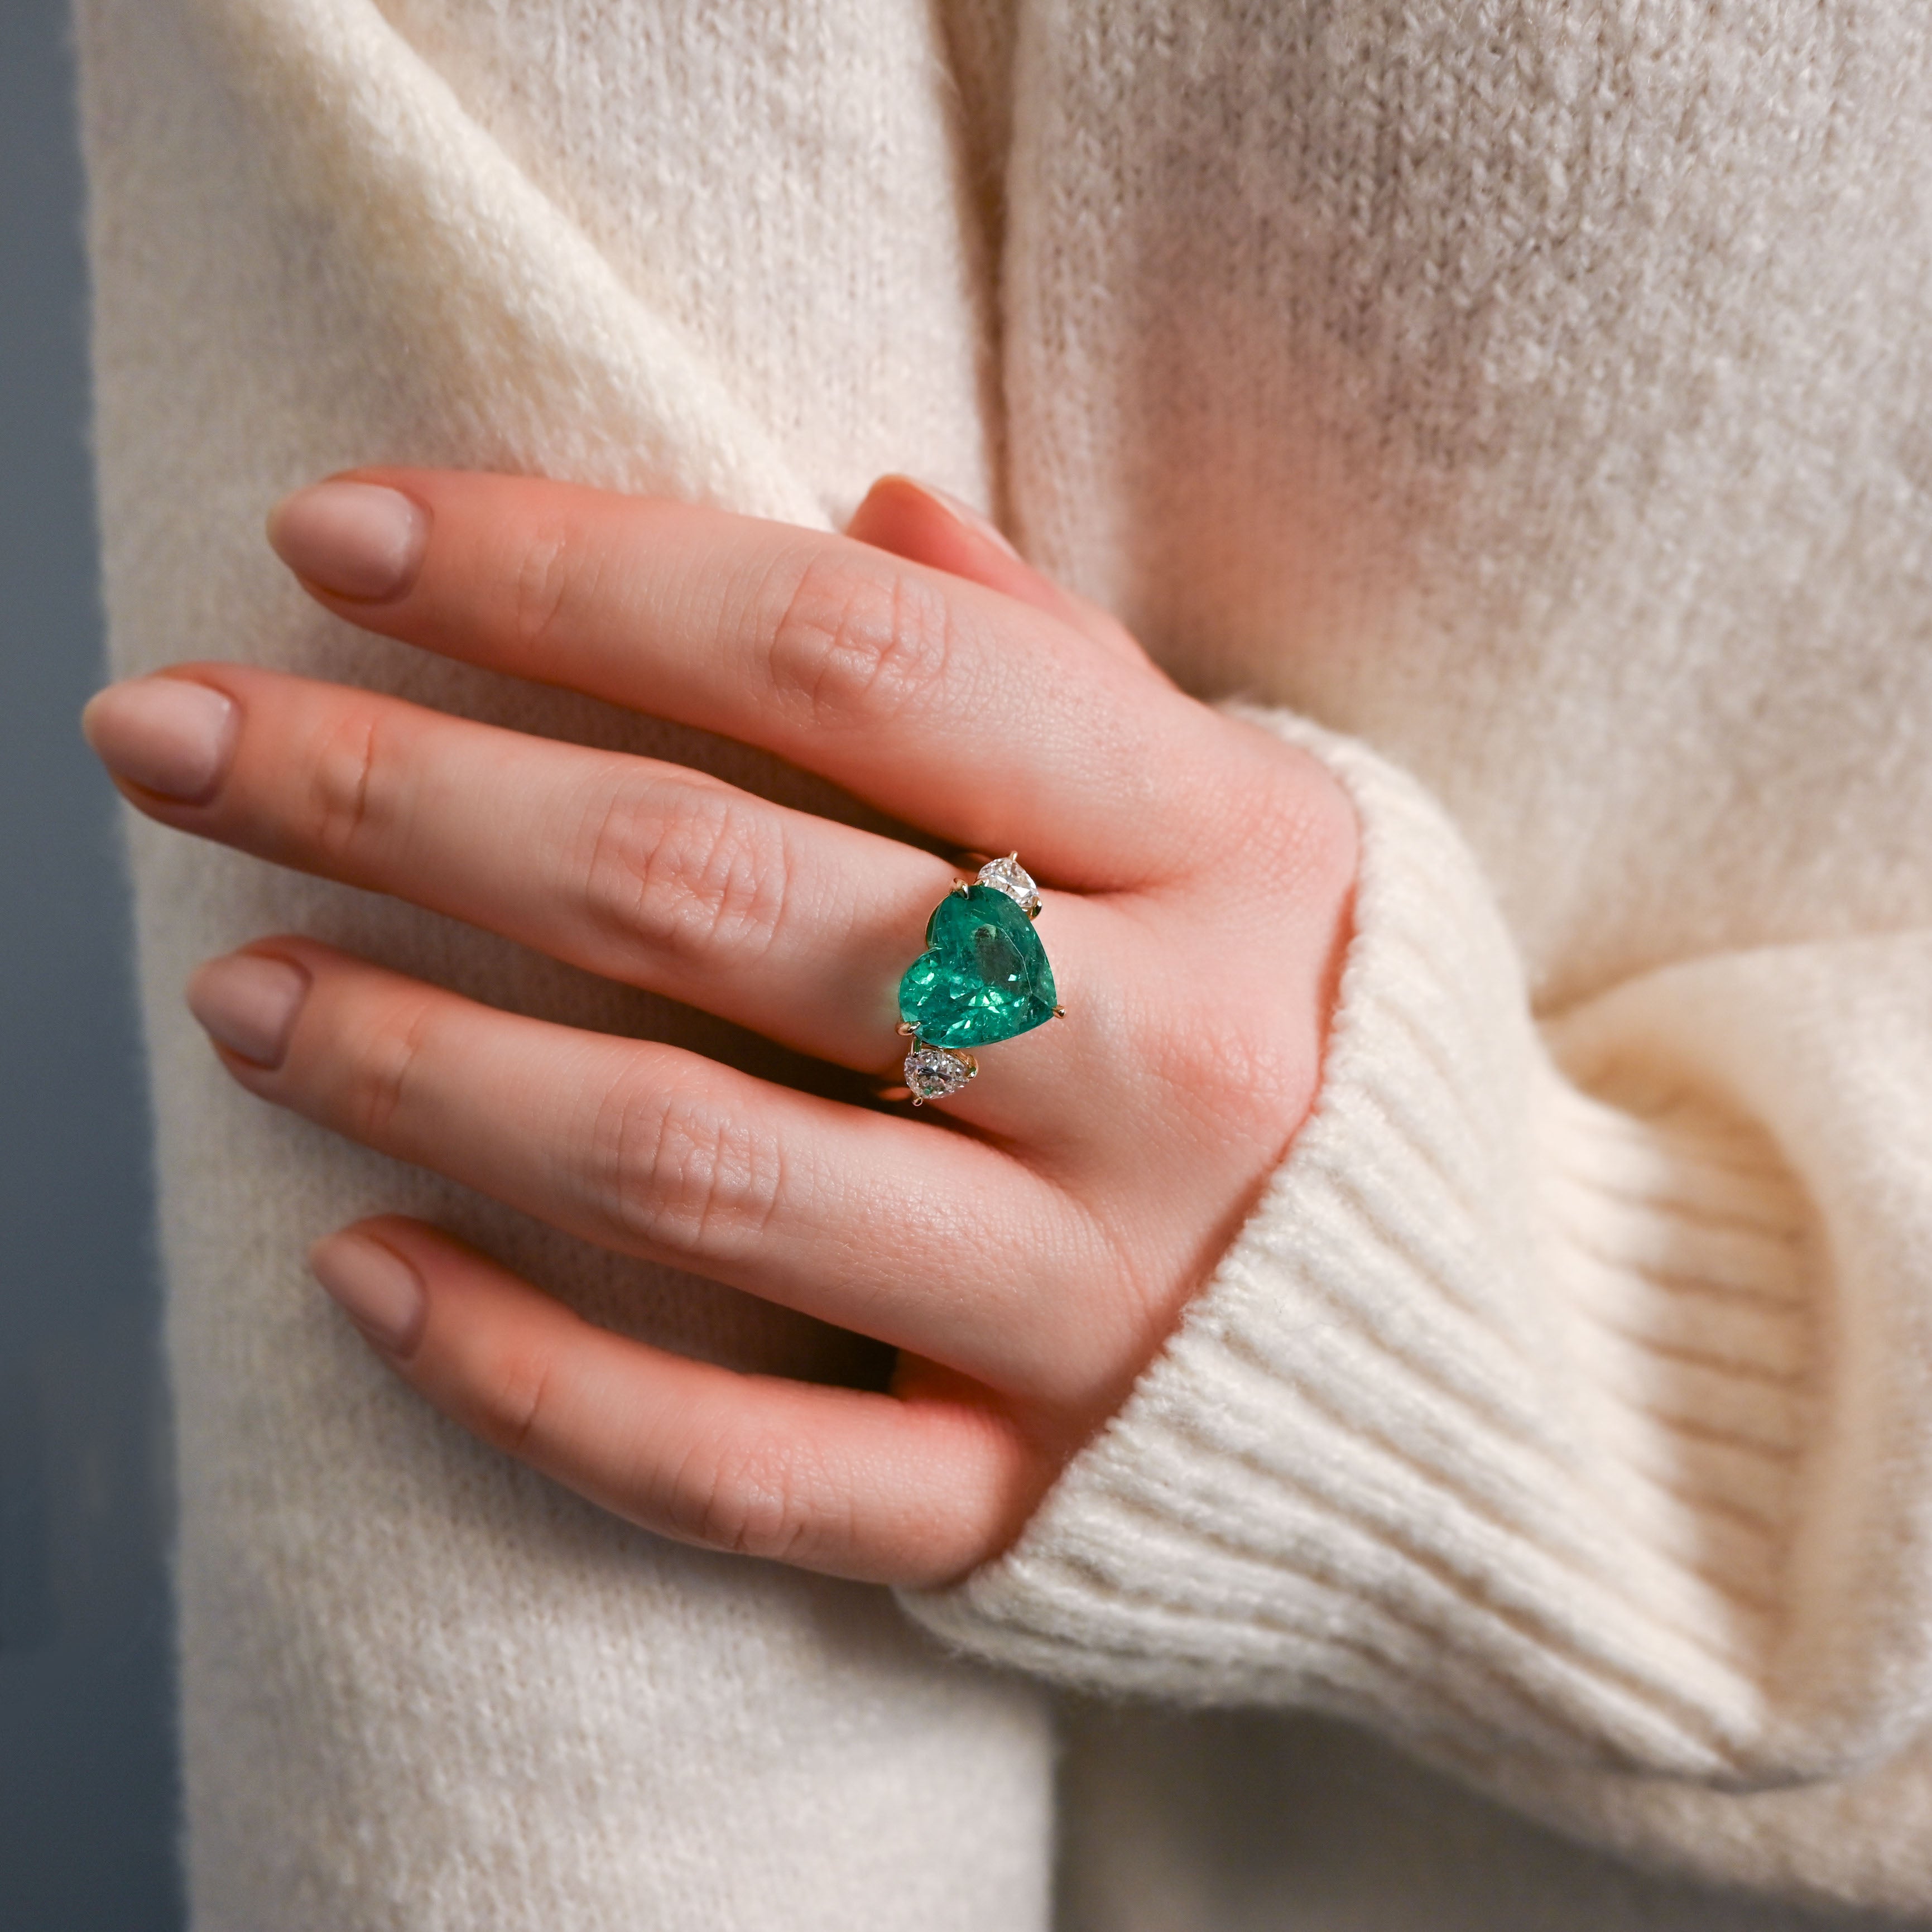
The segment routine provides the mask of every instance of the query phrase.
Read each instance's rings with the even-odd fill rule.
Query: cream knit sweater
[[[1308,1711],[1356,1720],[1569,1834],[1699,1877],[1831,1904],[1932,1913],[1932,16],[1915,0],[81,0],[108,595],[117,670],[222,653],[364,681],[526,728],[688,755],[808,804],[824,794],[764,759],[413,656],[321,616],[272,562],[257,532],[274,496],[333,466],[383,459],[521,468],[836,524],[877,472],[903,468],[994,508],[1042,566],[1119,611],[1178,678],[1314,742],[1354,793],[1365,826],[1358,927],[1317,1113],[1172,1346],[1008,1553],[950,1594],[910,1601],[655,1544],[474,1445],[392,1382],[302,1277],[308,1240],[382,1205],[440,1215],[604,1319],[724,1360],[836,1373],[838,1339],[712,1288],[590,1252],[257,1106],[221,1076],[178,1004],[196,960],[271,928],[307,929],[500,1002],[752,1055],[718,1027],[415,912],[134,827],[144,986],[157,1074],[180,1462],[182,1646],[193,1892],[200,1932],[1038,1930],[1053,1917],[1101,1932],[1235,1928],[1796,1925],[1790,1906],[1716,1903],[1561,1846]],[[1072,1706],[1055,1796],[1055,1686],[1153,1701]]]

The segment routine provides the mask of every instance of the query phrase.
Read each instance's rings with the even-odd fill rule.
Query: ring
[[[977,1062],[970,1049],[1016,1036],[1062,1015],[1050,964],[1034,926],[1042,906],[1035,882],[1019,864],[1016,852],[982,866],[974,884],[958,880],[926,922],[926,950],[902,976],[898,992],[900,1033],[914,1041],[903,1065],[906,1085],[914,1106],[956,1094],[977,1075]]]

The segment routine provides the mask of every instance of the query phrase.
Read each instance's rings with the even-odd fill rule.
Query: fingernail
[[[241,1058],[266,1070],[281,1064],[292,1027],[311,982],[308,971],[290,961],[240,952],[209,962],[196,970],[188,988],[187,1002],[193,1016],[215,1041]]]
[[[421,507],[404,494],[386,487],[350,481],[331,481],[298,490],[278,503],[267,520],[268,539],[280,558],[297,574],[335,596],[369,602],[389,600],[403,595],[413,582],[427,544],[428,518]]]
[[[960,522],[977,532],[1011,556],[1018,559],[1019,554],[1011,542],[988,517],[949,491],[914,478],[916,486]]]
[[[378,1346],[393,1353],[406,1353],[420,1333],[427,1308],[426,1287],[415,1269],[392,1249],[368,1237],[344,1232],[325,1238],[310,1251],[308,1264],[319,1282],[362,1332]]]
[[[82,713],[82,728],[87,742],[111,772],[130,783],[178,802],[200,803],[218,788],[232,756],[236,730],[236,706],[226,695],[208,686],[178,677],[147,676],[112,685],[92,698]]]

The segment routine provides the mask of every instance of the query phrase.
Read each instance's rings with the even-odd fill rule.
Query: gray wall
[[[101,655],[88,465],[81,204],[64,0],[0,0],[0,1924],[11,1932],[170,1932],[182,1924],[174,1853],[176,1810],[164,1544],[166,1455],[157,1367],[146,1096],[131,1006],[128,926],[110,790],[77,739],[76,712],[100,679]]]

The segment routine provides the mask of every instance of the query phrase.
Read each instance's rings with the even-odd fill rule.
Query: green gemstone
[[[990,887],[974,885],[965,894],[951,894],[934,910],[926,932],[927,950],[904,974],[898,992],[901,1016],[921,1040],[934,1046],[964,1048],[1004,1040],[1032,1029],[1053,1017],[1058,999],[1052,969],[1027,913],[1006,896]]]

